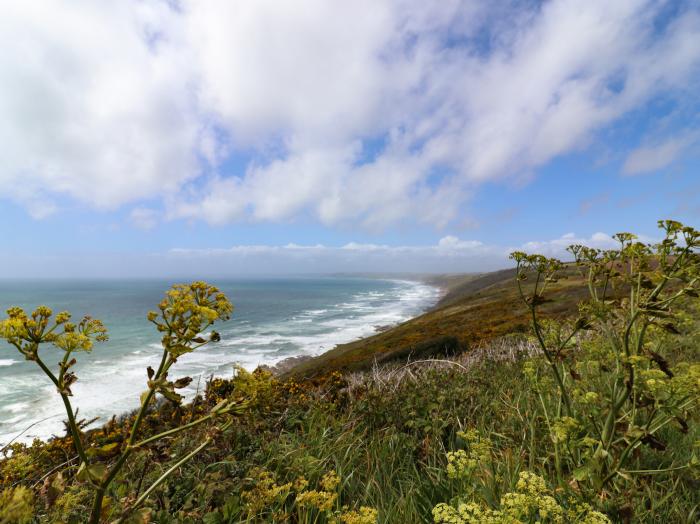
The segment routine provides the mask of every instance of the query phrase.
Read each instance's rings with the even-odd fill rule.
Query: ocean
[[[236,364],[251,370],[261,364],[273,364],[291,356],[319,354],[337,345],[373,334],[379,327],[402,322],[424,311],[437,300],[440,290],[420,282],[347,277],[300,277],[210,281],[227,294],[236,308],[230,321],[217,325],[223,340],[180,358],[170,373],[172,378],[190,376],[194,379],[186,393],[190,399],[210,376],[230,377]],[[73,387],[73,406],[79,408],[79,418],[99,417],[97,425],[113,416],[138,407],[140,393],[145,389],[147,365],[157,367],[161,350],[159,334],[146,319],[147,311],[154,309],[171,282],[162,280],[15,280],[0,282],[0,307],[2,312],[15,304],[31,311],[43,303],[55,311],[69,310],[75,319],[88,314],[103,321],[109,332],[109,342],[96,344],[91,353],[77,353],[78,363],[74,368],[79,379]],[[63,405],[52,384],[35,363],[25,361],[14,347],[0,340],[0,446],[21,434],[16,441],[29,442],[34,439],[63,434]],[[61,350],[46,345],[42,350],[42,359],[54,369],[62,357]]]

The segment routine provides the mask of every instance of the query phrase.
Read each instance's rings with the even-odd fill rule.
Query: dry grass
[[[472,350],[450,358],[435,358],[392,363],[382,363],[375,361],[370,370],[353,372],[345,375],[350,394],[357,390],[363,390],[370,386],[377,389],[395,393],[404,382],[421,382],[426,374],[438,369],[452,367],[454,371],[461,373],[470,373],[476,367],[486,362],[515,362],[541,353],[539,347],[532,341],[524,337],[502,337],[490,341],[484,342]]]

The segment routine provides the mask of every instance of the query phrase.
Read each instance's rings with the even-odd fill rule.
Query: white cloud
[[[450,235],[443,237],[433,244],[417,245],[388,245],[351,242],[341,246],[330,246],[321,244],[251,245],[242,244],[224,248],[178,248],[148,254],[115,252],[103,253],[92,252],[57,255],[16,254],[0,258],[0,272],[7,277],[33,278],[46,275],[47,264],[54,269],[52,276],[70,278],[139,277],[153,277],[175,279],[237,277],[271,275],[347,273],[455,273],[482,272],[514,267],[508,255],[517,250],[571,260],[566,248],[572,244],[582,244],[603,249],[615,248],[619,245],[609,234],[599,232],[585,238],[571,232],[554,239],[528,242],[519,246],[506,246],[465,239]],[[649,238],[641,238],[642,242],[654,242]]]
[[[290,244],[282,246],[258,245],[237,245],[229,248],[203,249],[173,249],[167,255],[167,264],[196,267],[205,272],[216,272],[213,268],[226,268],[230,271],[245,273],[253,272],[262,273],[312,273],[335,272],[460,272],[481,270],[508,265],[506,248],[489,246],[477,241],[461,240],[453,235],[440,239],[436,245],[410,245],[396,246],[373,244],[364,244],[353,242],[337,247],[321,245],[306,245]]]
[[[639,147],[630,153],[626,159],[623,168],[623,173],[630,175],[634,175],[657,171],[670,165],[679,158],[681,154],[688,146],[692,144],[696,137],[687,135],[672,138],[656,145]]]
[[[63,193],[97,208],[112,208],[140,198],[158,196],[179,190],[182,184],[197,175],[196,148],[202,125],[192,110],[191,95],[181,78],[183,61],[168,44],[148,42],[174,15],[164,4],[134,2],[98,3],[87,1],[68,3],[55,0],[2,3],[0,10],[0,179],[4,196],[14,198],[31,205],[34,199],[47,199]]]
[[[619,247],[619,243],[609,235],[598,231],[589,237],[579,237],[573,233],[567,233],[556,239],[545,241],[530,241],[521,246],[520,249],[529,253],[537,253],[552,257],[556,257],[562,259],[570,259],[571,257],[566,250],[569,246],[577,244],[599,249],[614,249]]]
[[[465,205],[480,182],[529,175],[556,156],[587,146],[598,130],[657,95],[696,97],[700,51],[700,15],[696,8],[684,8],[663,32],[655,28],[664,4],[650,0],[590,1],[554,0],[531,10],[516,2],[502,4],[471,0],[447,0],[434,5],[416,0],[333,2],[322,0],[233,2],[226,0],[184,0],[179,3],[151,0],[98,3],[86,1],[27,0],[2,3],[0,16],[0,196],[23,203],[36,216],[46,215],[63,195],[99,208],[111,208],[156,197],[162,198],[169,218],[201,219],[216,225],[239,220],[278,221],[308,216],[325,224],[351,223],[374,229],[407,220],[443,226],[463,217]],[[230,174],[221,166],[229,153],[252,157],[244,171]],[[631,171],[675,155],[671,147],[631,162]]]
[[[620,244],[606,233],[598,232],[588,237],[580,237],[573,233],[567,233],[558,238],[540,241],[531,241],[516,247],[484,243],[480,241],[461,239],[452,235],[445,236],[432,245],[397,245],[365,244],[353,242],[337,247],[319,244],[313,245],[288,244],[283,246],[265,245],[238,245],[227,248],[203,249],[186,249],[182,248],[170,250],[167,256],[169,263],[184,264],[200,268],[205,272],[216,272],[211,268],[226,268],[234,272],[307,273],[340,272],[460,272],[487,271],[512,266],[509,255],[512,251],[519,250],[569,260],[571,256],[566,249],[573,244],[580,244],[601,249],[615,249]],[[646,243],[653,239],[641,238]]]
[[[149,208],[137,207],[130,212],[129,219],[132,225],[137,228],[145,231],[153,229],[158,223],[159,216],[157,211]]]

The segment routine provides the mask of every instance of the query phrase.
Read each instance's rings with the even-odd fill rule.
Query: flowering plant
[[[210,444],[216,433],[224,430],[232,424],[230,416],[240,411],[245,403],[224,399],[211,409],[209,413],[190,422],[139,441],[141,426],[148,411],[158,394],[179,405],[184,397],[175,391],[185,387],[191,382],[190,376],[171,381],[167,375],[180,356],[221,339],[216,331],[203,335],[215,322],[228,319],[233,310],[231,303],[217,288],[200,281],[189,284],[173,285],[158,306],[158,311],[149,312],[148,319],[162,335],[162,354],[159,367],[155,370],[149,366],[147,370],[147,389],[141,395],[139,409],[132,425],[126,428],[127,434],[116,461],[109,465],[95,458],[99,454],[86,449],[82,433],[85,423],[77,420],[71,401],[72,394],[71,387],[78,379],[73,369],[77,361],[74,354],[91,351],[95,343],[107,341],[107,331],[101,321],[86,316],[75,325],[67,311],[54,314],[50,308],[42,305],[29,315],[15,306],[7,311],[8,317],[0,323],[0,336],[13,346],[28,360],[35,362],[56,387],[65,407],[68,420],[67,425],[80,463],[75,477],[94,490],[93,504],[88,523],[96,524],[110,511],[110,499],[105,496],[110,485],[134,451],[160,440],[209,421],[219,424],[196,448],[180,459],[137,498],[126,506],[118,522],[141,522],[148,511],[139,509],[157,487],[181,466]],[[64,352],[57,371],[52,371],[46,363],[42,348],[48,345]]]
[[[695,467],[694,461],[653,470],[631,467],[630,463],[642,445],[658,451],[667,448],[659,434],[674,426],[686,433],[692,421],[691,415],[700,402],[700,365],[687,363],[672,363],[669,358],[675,336],[680,334],[682,315],[678,307],[681,302],[696,299],[700,293],[700,231],[667,219],[658,223],[664,234],[663,241],[653,245],[643,243],[630,233],[615,234],[620,248],[605,251],[579,245],[568,248],[587,282],[589,300],[580,305],[581,318],[569,325],[545,320],[540,313],[540,306],[547,302],[547,287],[562,275],[566,265],[555,259],[515,251],[510,257],[517,263],[517,283],[521,298],[529,309],[533,330],[543,357],[527,363],[524,370],[541,402],[554,450],[554,460],[558,483],[564,484],[571,473],[570,485],[605,498],[635,476],[675,471]]]

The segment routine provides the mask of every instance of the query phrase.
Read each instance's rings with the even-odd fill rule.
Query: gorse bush
[[[93,503],[88,522],[97,524],[102,517],[111,514],[111,499],[105,496],[111,484],[133,452],[172,435],[210,421],[216,421],[218,430],[223,431],[232,425],[231,415],[239,411],[243,403],[223,400],[202,417],[164,432],[139,440],[141,427],[149,408],[159,394],[177,405],[184,399],[176,390],[187,386],[192,380],[188,377],[170,381],[168,374],[179,357],[221,338],[214,330],[206,339],[201,335],[217,321],[228,319],[233,309],[225,295],[216,288],[203,282],[194,282],[188,285],[174,285],[158,305],[158,311],[149,312],[148,318],[162,335],[163,354],[157,370],[147,369],[147,389],[141,396],[140,408],[112,466],[99,459],[100,454],[114,450],[119,444],[111,443],[101,449],[85,448],[82,431],[84,423],[76,420],[76,413],[71,404],[71,386],[79,379],[72,370],[77,361],[75,357],[77,353],[91,350],[95,342],[107,341],[107,330],[100,321],[86,316],[76,324],[71,322],[71,315],[67,312],[54,313],[47,307],[41,306],[29,315],[20,308],[14,307],[7,310],[8,318],[0,323],[0,336],[13,346],[28,360],[35,362],[56,387],[65,407],[68,420],[67,424],[79,462],[75,477],[89,487],[93,494]],[[174,471],[210,444],[216,433],[212,432],[197,447],[186,454],[139,496],[123,505],[122,512],[118,522],[137,522],[146,518],[147,511],[138,510],[153,491]],[[21,512],[26,496],[16,490],[2,495],[13,503],[0,509],[3,519],[8,512]],[[45,349],[47,345],[63,353],[57,371],[52,371],[46,363]],[[48,488],[59,489],[64,480],[59,474]]]

